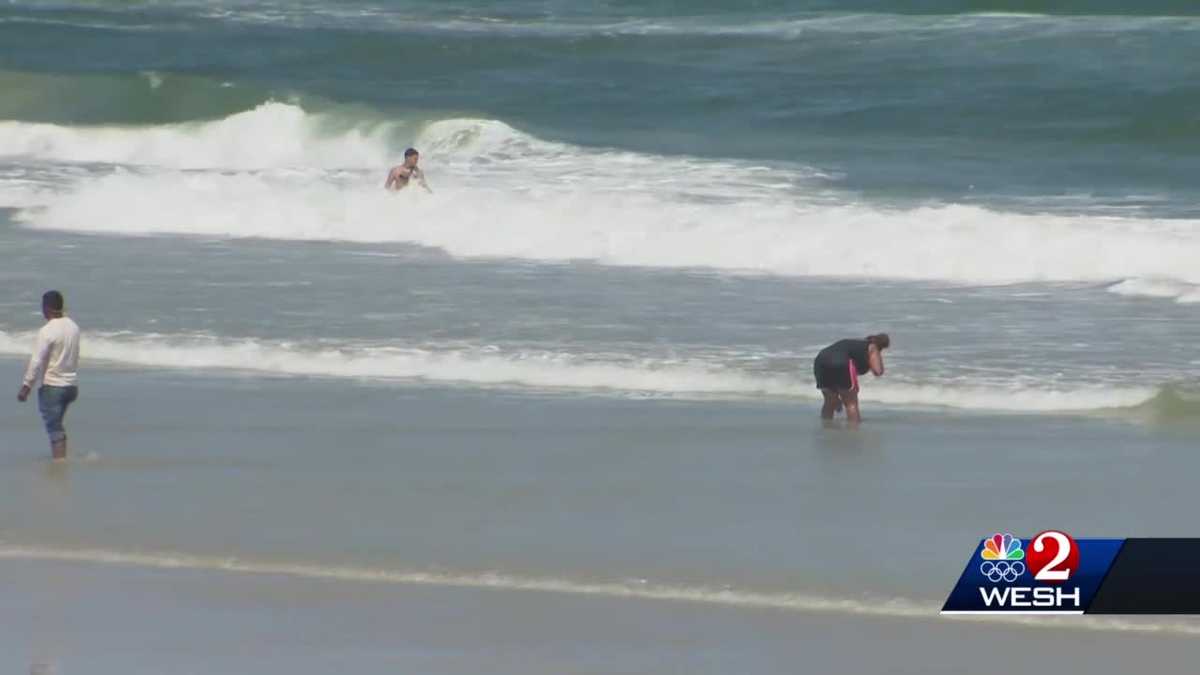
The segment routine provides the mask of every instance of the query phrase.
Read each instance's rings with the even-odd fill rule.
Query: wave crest
[[[1175,296],[1186,302],[1200,280],[1200,222],[1187,220],[1007,212],[974,206],[935,203],[911,208],[879,207],[831,190],[826,176],[805,166],[774,166],[586,148],[542,140],[495,120],[451,119],[416,125],[306,112],[293,104],[271,103],[217,121],[135,128],[72,127],[14,122],[0,123],[0,155],[23,155],[50,162],[111,162],[82,180],[46,187],[37,201],[21,190],[19,220],[30,227],[118,234],[188,234],[225,237],[406,243],[438,248],[460,257],[505,257],[551,261],[588,260],[615,265],[703,268],[784,275],[908,279],[956,283],[1091,282],[1156,279],[1182,285]],[[436,194],[386,194],[380,189],[386,167],[409,142],[417,141]],[[1114,292],[1138,292],[1123,285]]]
[[[272,101],[218,120],[151,126],[72,126],[14,121],[0,122],[0,156],[17,156],[57,162],[87,162],[189,169],[223,169],[246,170],[295,167],[343,168],[384,165],[393,154],[393,137],[404,129],[401,123],[360,121],[349,123],[323,114],[309,114],[297,105]]]
[[[810,379],[807,361],[796,372],[778,373],[750,372],[719,363],[695,360],[659,360],[627,356],[487,348],[429,348],[339,345],[307,346],[250,339],[228,340],[198,336],[89,334],[82,348],[87,359],[142,367],[253,373],[270,376],[330,377],[384,381],[413,381],[488,387],[685,398],[728,399],[770,398],[814,401],[820,398]],[[913,382],[891,377],[872,383],[864,395],[884,405],[1018,412],[1076,412],[1131,408],[1152,404],[1159,391],[1153,388],[1087,385],[1057,390],[982,380],[972,386],[940,381]],[[0,331],[0,354],[26,355],[33,335],[13,335]]]

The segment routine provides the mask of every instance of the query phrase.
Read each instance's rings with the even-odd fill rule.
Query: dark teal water
[[[907,3],[904,15],[885,2],[779,2],[437,3],[355,1],[344,3],[14,3],[0,10],[0,66],[8,96],[0,97],[0,116],[66,122],[148,123],[221,117],[271,98],[296,97],[312,109],[336,103],[361,106],[360,114],[429,120],[468,115],[499,119],[544,138],[657,153],[816,165],[840,175],[840,186],[888,199],[995,200],[1086,195],[1099,204],[1137,204],[1172,213],[1194,213],[1199,143],[1200,19],[1190,2],[1141,3],[1132,10],[1118,3],[976,2]],[[145,70],[188,75],[151,92],[137,74]]]

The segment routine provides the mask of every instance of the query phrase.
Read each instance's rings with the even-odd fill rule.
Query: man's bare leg
[[[65,438],[61,440],[52,442],[52,457],[55,462],[61,462],[66,460],[67,454],[67,441]]]

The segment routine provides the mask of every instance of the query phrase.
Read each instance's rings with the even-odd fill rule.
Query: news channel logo
[[[997,533],[986,540],[980,554],[983,561],[980,565],[980,573],[992,583],[1012,583],[1026,574],[1027,568],[1023,561],[1025,556],[1021,540],[1015,538],[1009,533],[1002,534]]]
[[[1046,530],[1027,540],[1016,537],[1010,533],[997,532],[982,540],[943,609],[943,613],[1082,613],[1085,607],[1084,589],[1074,581],[1081,565],[1081,548],[1078,542],[1064,531]]]
[[[1060,531],[1048,530],[1036,535],[1030,542],[1025,542],[1008,533],[997,533],[984,540],[978,557],[982,560],[979,566],[980,574],[993,584],[1005,583],[1012,584],[1030,574],[1035,582],[1058,584],[1067,582],[1079,567],[1079,544],[1069,535]],[[1028,545],[1028,556],[1025,550]]]

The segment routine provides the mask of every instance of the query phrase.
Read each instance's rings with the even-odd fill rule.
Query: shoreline
[[[487,673],[533,675],[569,672],[795,673],[801,667],[817,672],[889,672],[903,675],[970,671],[995,675],[1043,665],[1097,673],[1121,673],[1140,666],[1165,674],[1190,672],[1192,641],[1150,636],[1108,635],[1103,641],[1088,633],[957,622],[930,623],[658,603],[636,600],[406,586],[345,586],[336,582],[266,576],[249,579],[211,572],[5,561],[0,567],[14,587],[0,642],[7,655],[52,666],[56,675],[104,675],[206,671],[239,674],[361,672],[400,669],[439,675]],[[980,658],[984,654],[1003,654],[1005,658]]]

